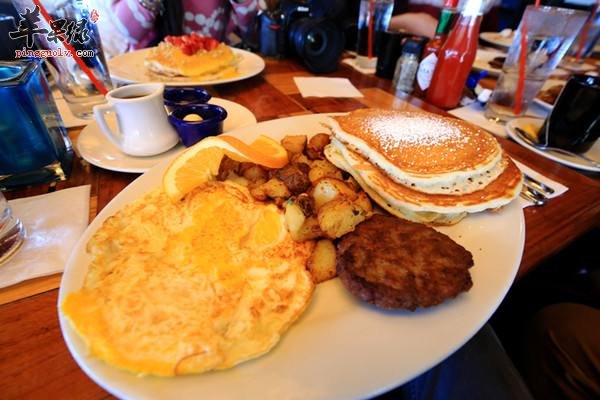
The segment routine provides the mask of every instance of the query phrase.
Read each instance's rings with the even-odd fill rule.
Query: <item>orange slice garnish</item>
[[[192,190],[203,183],[212,180],[217,176],[221,161],[224,155],[241,162],[252,162],[270,168],[281,168],[288,163],[287,151],[276,141],[265,136],[261,136],[249,145],[236,138],[229,136],[207,137],[189,148],[173,160],[163,176],[163,188],[168,196],[174,200],[179,200]]]

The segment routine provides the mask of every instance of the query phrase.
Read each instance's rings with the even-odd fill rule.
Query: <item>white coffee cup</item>
[[[125,153],[134,156],[151,156],[167,151],[178,143],[179,137],[174,129],[168,121],[163,99],[164,83],[143,83],[125,86],[109,91],[106,96],[108,104],[96,105],[93,109],[95,118],[99,125],[103,134],[116,146]],[[109,112],[114,112],[117,118],[118,126],[118,132],[114,132],[106,122],[105,114]]]

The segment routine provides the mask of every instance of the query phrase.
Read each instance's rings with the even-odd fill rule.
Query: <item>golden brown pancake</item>
[[[500,146],[490,134],[458,119],[442,117],[431,113],[374,109],[360,109],[343,116],[332,117],[345,134],[334,133],[337,139],[350,146],[363,157],[373,162],[373,153],[380,155],[396,167],[408,174],[430,176],[455,172],[474,171],[483,166],[488,166],[498,159],[500,152]]]
[[[335,165],[351,174],[376,203],[389,212],[397,216],[411,221],[441,225],[448,225],[456,223],[470,213],[478,212],[488,209],[494,209],[506,205],[516,197],[520,191],[522,180],[522,173],[508,156],[503,155],[502,163],[503,171],[501,175],[481,190],[461,195],[435,194],[424,193],[413,188],[396,183],[365,159],[343,147],[340,143],[335,140],[324,149],[327,159]]]

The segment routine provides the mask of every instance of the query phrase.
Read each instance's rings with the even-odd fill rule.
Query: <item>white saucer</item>
[[[540,129],[544,121],[543,119],[529,118],[525,117],[523,118],[517,118],[510,121],[506,124],[506,129],[508,134],[514,141],[536,153],[541,155],[547,158],[573,168],[594,172],[600,172],[600,168],[595,167],[578,158],[550,151],[543,151],[529,144],[519,137],[515,130],[515,126],[525,130],[531,130],[536,131]],[[600,162],[600,140],[598,140],[591,149],[586,152],[585,156],[597,162]]]
[[[175,153],[182,151],[185,147],[180,143],[168,151],[155,156],[143,157],[137,157],[128,155],[124,153],[109,141],[102,133],[97,123],[93,121],[82,130],[77,140],[77,149],[82,158],[92,164],[105,169],[121,172],[132,173],[141,173],[145,172],[152,167]],[[221,106],[226,109],[228,115],[224,122],[223,131],[224,132],[237,128],[255,124],[257,121],[253,113],[245,107],[237,103],[228,100],[217,98],[212,98],[209,103]],[[113,120],[113,126],[117,122]]]

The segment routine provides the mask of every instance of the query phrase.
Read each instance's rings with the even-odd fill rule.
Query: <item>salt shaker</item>
[[[421,51],[421,43],[414,40],[409,39],[404,44],[401,57],[398,59],[395,70],[392,85],[395,89],[407,93],[412,93],[414,81],[419,64],[419,58]]]

